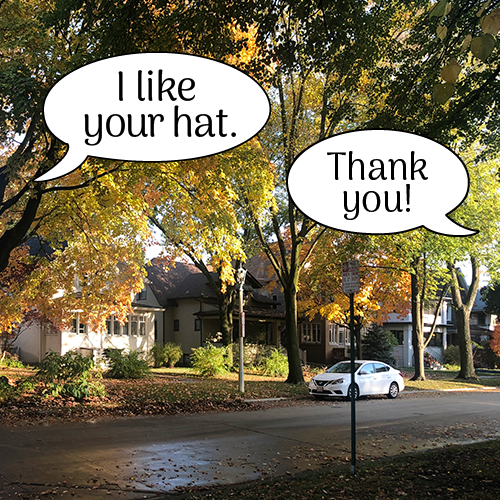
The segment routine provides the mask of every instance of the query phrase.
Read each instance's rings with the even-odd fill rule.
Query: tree
[[[201,270],[218,299],[220,326],[224,344],[232,343],[233,319],[233,306],[235,298],[235,271],[233,265],[245,261],[251,247],[242,207],[252,207],[253,214],[257,215],[272,204],[272,190],[274,178],[274,167],[263,158],[263,153],[257,141],[251,141],[239,148],[213,157],[183,163],[183,176],[178,175],[179,168],[171,165],[164,165],[159,177],[155,167],[151,172],[152,177],[147,198],[150,205],[150,220],[162,233],[170,259],[185,255]],[[213,269],[217,274],[217,279],[211,274]]]
[[[371,87],[366,85],[387,47],[392,44],[393,18],[399,9],[393,4],[386,9],[355,0],[348,2],[263,2],[265,15],[258,25],[259,35],[266,40],[272,63],[269,94],[272,101],[272,118],[259,138],[265,151],[278,170],[275,207],[270,210],[267,220],[253,218],[255,231],[284,291],[286,310],[286,338],[289,366],[288,383],[302,383],[303,379],[300,361],[297,328],[297,296],[301,269],[309,259],[325,232],[323,228],[297,210],[285,189],[285,181],[295,156],[312,143],[330,136],[336,132],[352,128],[361,121],[364,113],[362,103],[369,99],[365,91]]]
[[[392,355],[393,348],[397,345],[397,341],[393,334],[389,331],[385,331],[381,326],[376,325],[368,331],[362,340],[362,345],[365,358],[384,362],[390,365],[394,365],[395,361]]]
[[[487,269],[493,282],[499,281],[499,188],[499,173],[496,159],[483,161],[478,159],[483,157],[473,150],[466,153],[468,170],[470,175],[470,190],[467,198],[454,214],[455,219],[461,224],[471,225],[479,231],[476,235],[462,239],[441,238],[444,256],[449,271],[453,302],[456,314],[460,353],[461,369],[458,378],[465,379],[477,377],[475,373],[471,344],[470,327],[470,315],[479,289],[481,268]],[[458,262],[469,260],[471,268],[471,280],[466,291],[462,290],[458,267]]]
[[[486,304],[485,309],[486,314],[496,315],[499,319],[500,313],[500,283],[495,283],[484,287],[481,290],[481,296],[483,300]]]
[[[391,248],[386,249],[379,245],[373,249],[367,236],[328,231],[310,258],[301,275],[300,283],[299,310],[311,318],[318,313],[330,320],[348,326],[350,306],[348,296],[342,292],[341,267],[343,262],[350,259],[358,259],[360,268],[360,291],[354,297],[354,320],[356,344],[356,356],[360,359],[364,357],[361,329],[375,323],[379,324],[387,319],[389,314],[396,312],[403,316],[408,315],[410,304],[410,283],[408,274],[401,271],[401,264],[394,256]]]
[[[495,355],[500,356],[500,326],[499,324],[495,326],[494,330],[491,335],[491,339],[489,341],[489,345]]]

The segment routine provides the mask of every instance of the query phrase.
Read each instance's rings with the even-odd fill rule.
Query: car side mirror
[[[360,370],[359,375],[366,375],[369,373],[365,371],[361,371]]]

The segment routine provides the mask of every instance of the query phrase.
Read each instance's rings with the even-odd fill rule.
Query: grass
[[[499,371],[495,377],[481,377],[477,380],[472,380],[456,379],[460,371],[447,370],[441,371],[425,370],[427,380],[423,381],[412,381],[409,379],[413,376],[413,372],[409,372],[409,368],[406,368],[401,370],[404,375],[405,383],[407,391],[429,390],[451,390],[463,388],[467,388],[476,389],[484,387],[500,387],[500,382]]]
[[[357,467],[356,475],[352,476],[348,466],[310,472],[263,481],[255,481],[248,483],[211,489],[180,490],[179,496],[186,499],[367,499],[500,499],[499,476],[499,464],[500,444],[499,440],[468,445],[454,446],[392,458],[360,463]]]
[[[164,414],[194,413],[216,411],[247,410],[256,406],[248,401],[255,400],[285,398],[289,400],[309,399],[307,386],[285,384],[284,378],[264,376],[252,371],[245,371],[245,395],[239,394],[238,373],[230,373],[224,376],[212,378],[202,378],[191,368],[153,369],[151,377],[139,380],[121,380],[104,378],[103,382],[106,389],[106,396],[90,398],[79,401],[68,399],[41,396],[38,391],[28,391],[19,398],[2,404],[0,423],[9,424],[29,424],[42,421],[47,422],[72,421],[111,417]],[[482,378],[478,382],[456,380],[457,372],[451,371],[428,371],[426,381],[409,381],[413,374],[406,369],[402,371],[406,380],[406,391],[421,390],[451,390],[468,387],[473,389],[485,386],[499,386],[499,378]],[[0,366],[0,376],[5,375],[12,384],[21,377],[35,374],[33,368],[20,369]],[[309,381],[312,374],[305,371],[305,381]]]

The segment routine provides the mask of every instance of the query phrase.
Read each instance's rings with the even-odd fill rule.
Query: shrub
[[[146,361],[141,358],[141,352],[136,350],[125,352],[124,349],[114,349],[105,349],[105,355],[109,361],[109,369],[106,375],[112,378],[123,379],[137,379],[145,377],[151,373],[150,369]]]
[[[263,358],[261,362],[261,366],[263,374],[273,376],[286,376],[288,373],[288,359],[286,355],[276,348],[272,348],[271,353],[269,356]]]
[[[380,326],[375,325],[363,338],[361,343],[362,345],[362,353],[364,359],[370,359],[380,361],[391,365],[395,365],[395,360],[392,355],[393,348],[397,345],[397,341],[394,335],[389,331],[385,330]]]
[[[0,376],[0,403],[4,403],[9,401],[15,398],[16,394],[15,387],[11,386],[6,376]]]
[[[159,345],[155,344],[150,351],[150,354],[153,360],[154,367],[157,368],[163,366],[174,367],[178,361],[182,358],[183,354],[182,350],[181,345],[169,342],[164,345]]]
[[[37,372],[36,377],[45,387],[42,393],[54,396],[72,397],[76,399],[80,399],[91,396],[100,396],[104,394],[104,387],[101,382],[93,380],[92,372],[93,364],[92,358],[83,356],[74,351],[69,351],[64,355],[51,351],[42,361]]]
[[[13,355],[7,352],[4,352],[0,361],[0,365],[7,367],[16,368],[25,368],[24,364],[19,360],[17,355]]]
[[[219,348],[211,344],[207,344],[206,346],[192,349],[193,353],[191,357],[194,369],[203,377],[209,377],[226,374],[228,372],[230,363],[229,350],[232,350],[231,345]]]
[[[448,346],[443,352],[444,364],[451,366],[460,366],[460,356],[459,347],[457,346]]]

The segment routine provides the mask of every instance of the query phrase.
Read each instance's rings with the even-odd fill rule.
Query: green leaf
[[[448,0],[441,0],[439,3],[435,4],[435,5],[431,11],[430,10],[429,18],[435,17],[439,17],[443,16],[446,12],[446,7],[448,3]]]
[[[451,98],[454,93],[454,85],[451,83],[447,83],[443,84],[436,84],[433,88],[433,100],[440,104],[444,104]]]
[[[493,36],[489,34],[485,34],[485,35],[474,38],[471,43],[470,47],[472,52],[474,56],[481,60],[485,62],[492,52],[496,44],[496,41]]]

